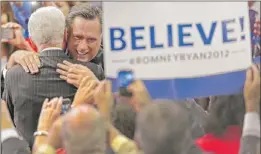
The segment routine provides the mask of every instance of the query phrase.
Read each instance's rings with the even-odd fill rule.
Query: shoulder
[[[15,77],[22,76],[20,75],[26,74],[26,73],[22,67],[23,66],[17,65],[15,65],[15,66],[7,70],[6,75],[5,81],[6,79],[6,81],[11,80],[15,79],[13,78]]]
[[[240,154],[246,154],[250,153],[252,154],[257,153],[259,152],[260,154],[260,138],[255,136],[253,136],[247,135],[249,136],[245,136],[241,138]]]
[[[7,153],[11,154],[12,153],[27,154],[31,153],[30,152],[29,146],[28,146],[27,142],[26,142],[23,140],[21,140],[17,138],[11,138],[7,140],[2,143],[3,151],[4,154]]]

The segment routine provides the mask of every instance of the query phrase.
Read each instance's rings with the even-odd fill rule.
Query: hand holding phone
[[[118,72],[118,77],[117,77],[119,88],[119,92],[121,96],[130,97],[132,96],[132,93],[127,90],[127,88],[134,80],[134,72],[133,74],[132,70],[128,70],[129,69],[125,70],[122,70]]]
[[[64,98],[66,99],[63,99],[62,109],[61,114],[62,115],[68,112],[71,108],[72,101],[68,98]]]
[[[1,40],[7,40],[14,39],[14,29],[12,28],[6,27],[8,28],[1,28]]]

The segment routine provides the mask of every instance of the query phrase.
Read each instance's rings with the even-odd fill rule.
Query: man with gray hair
[[[91,106],[87,105],[83,105],[72,109],[65,117],[63,124],[63,128],[62,132],[63,136],[63,144],[66,150],[66,154],[105,154],[106,148],[106,139],[107,125],[104,119],[98,111]]]
[[[199,154],[202,152],[198,149],[197,149],[193,142],[190,124],[189,110],[183,106],[183,103],[174,102],[162,100],[158,100],[149,105],[144,108],[138,116],[137,123],[136,132],[135,136],[140,145],[141,149],[143,149],[144,154]]]
[[[65,45],[65,18],[62,12],[55,7],[44,7],[37,10],[31,16],[29,20],[28,26],[30,38],[36,45],[40,52],[39,56],[40,60],[40,70],[38,74],[33,75],[25,72],[21,66],[17,65],[8,70],[6,75],[5,88],[3,96],[3,99],[7,102],[9,110],[18,131],[32,147],[33,141],[33,134],[36,129],[39,116],[44,98],[51,98],[60,96],[73,100],[75,93],[77,89],[61,79],[56,71],[57,64],[61,63],[65,60],[72,63],[79,63],[79,62],[72,59],[64,53],[63,49]],[[99,78],[103,78],[103,71],[101,67],[92,63],[80,63],[83,65],[87,67]],[[41,132],[47,131],[44,127],[37,134],[44,134]],[[31,57],[30,61],[33,61],[33,57]]]
[[[73,59],[83,62],[90,62],[101,65],[104,68],[103,58],[103,54],[101,45],[102,43],[102,10],[98,7],[96,7],[87,3],[84,3],[79,5],[74,6],[66,18],[66,24],[65,26],[67,30],[66,42],[64,47],[67,54]],[[20,50],[12,54],[12,55],[9,59],[5,69],[3,70],[2,75],[2,79],[4,79],[6,70],[12,68],[15,64],[19,64],[23,66],[24,70],[33,74],[39,72],[39,70],[37,66],[39,57],[36,53],[28,51]],[[61,74],[61,79],[65,80],[69,83],[75,85],[79,85],[80,77],[90,75],[85,67],[77,67],[77,68],[69,66],[68,63],[61,63],[58,67],[57,72]],[[68,72],[68,69],[65,69],[65,67],[70,68],[72,72]],[[60,67],[61,65],[66,66],[64,67]],[[69,76],[66,74],[71,74]]]

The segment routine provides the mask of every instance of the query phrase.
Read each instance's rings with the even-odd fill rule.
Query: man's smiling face
[[[87,62],[92,60],[97,54],[99,50],[101,43],[101,25],[98,18],[96,18],[92,20],[88,20],[81,17],[76,17],[73,22],[69,33],[68,47],[70,55],[71,55],[76,59],[83,62]]]

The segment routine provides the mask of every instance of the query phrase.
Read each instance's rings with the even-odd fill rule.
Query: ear
[[[100,42],[100,48],[103,49],[103,33],[101,33],[100,37],[101,41]]]
[[[68,28],[65,28],[64,33],[64,41],[67,42],[69,37],[69,33]]]

